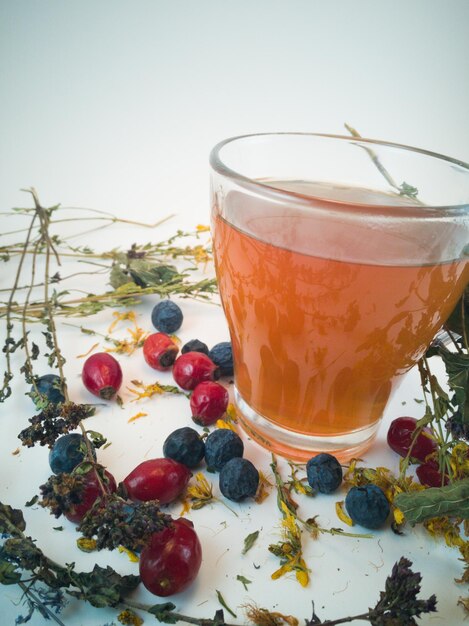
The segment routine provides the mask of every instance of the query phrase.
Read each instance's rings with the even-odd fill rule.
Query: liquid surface
[[[298,432],[320,436],[338,435],[366,427],[379,419],[392,392],[402,376],[420,357],[452,309],[469,278],[468,261],[405,266],[349,262],[294,251],[295,243],[292,234],[297,233],[303,247],[309,236],[313,242],[315,223],[304,221],[300,230],[292,228],[293,217],[276,213],[275,233],[268,215],[259,215],[257,206],[250,207],[246,197],[235,228],[220,216],[218,207],[214,208],[213,231],[217,274],[224,308],[232,338],[235,363],[235,381],[240,394],[253,409],[276,424]],[[266,232],[277,234],[277,240],[287,233],[288,248],[263,241]],[[375,245],[379,250],[381,234],[377,231]],[[242,232],[243,218],[251,233]],[[230,211],[229,198],[222,210]],[[297,192],[305,194],[304,183]],[[382,204],[390,204],[388,195]],[[361,242],[353,242],[358,251]]]

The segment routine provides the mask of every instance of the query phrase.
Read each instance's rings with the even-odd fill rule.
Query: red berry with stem
[[[179,349],[175,342],[166,333],[153,333],[146,338],[143,347],[143,352],[145,360],[150,367],[160,371],[164,371],[170,369],[174,362],[178,353]]]
[[[103,352],[92,355],[85,361],[82,372],[82,380],[84,385],[88,391],[102,399],[109,400],[117,393],[122,383],[122,371],[119,363],[112,355]]]
[[[448,484],[449,480],[447,475],[442,475],[437,461],[432,459],[419,465],[416,470],[416,474],[421,484],[428,487],[440,487]]]
[[[225,387],[216,382],[210,381],[205,381],[198,384],[193,391],[190,398],[190,405],[192,412],[192,418],[195,423],[204,426],[210,425],[223,416],[227,408],[229,400],[229,394]]]
[[[399,417],[392,421],[387,434],[387,441],[389,446],[402,457],[406,457],[410,449],[410,457],[419,461],[424,462],[428,456],[437,451],[437,444],[432,434],[431,430],[427,427],[422,428],[417,436],[414,439],[414,434],[417,428],[418,419],[411,417]]]
[[[145,461],[140,464],[132,470],[122,483],[126,494],[131,500],[138,501],[143,501],[158,500],[162,505],[167,504],[175,500],[184,490],[192,474],[186,466],[170,458],[158,458]]]
[[[113,476],[107,470],[103,470],[101,466],[97,470],[91,469],[83,475],[85,482],[82,490],[79,495],[79,502],[72,505],[70,509],[64,512],[64,516],[70,521],[79,524],[86,514],[91,508],[97,499],[104,495],[103,490],[96,474],[96,471],[100,472],[100,478],[105,491],[108,493],[114,493],[117,489],[117,485]]]
[[[149,542],[142,550],[139,565],[139,573],[144,586],[153,594],[164,597],[183,591],[194,581],[200,568],[202,560],[202,551],[200,542],[191,522],[185,519],[176,519],[168,526],[151,536]]]
[[[207,355],[199,352],[186,352],[178,357],[175,362],[173,368],[173,376],[177,384],[182,388],[186,390],[193,390],[201,382],[218,379],[220,374],[219,369]]]

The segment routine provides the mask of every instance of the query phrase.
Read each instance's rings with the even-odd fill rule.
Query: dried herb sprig
[[[21,431],[18,436],[24,446],[31,447],[38,443],[42,446],[46,445],[51,448],[58,437],[73,430],[85,419],[95,414],[95,407],[90,405],[82,404],[78,404],[68,401],[68,402],[57,404],[50,403],[42,409],[42,411],[28,420],[31,425]]]
[[[413,572],[410,568],[412,564],[408,559],[402,557],[393,567],[391,575],[387,577],[384,591],[380,592],[380,597],[375,607],[362,614],[339,619],[322,621],[313,613],[313,617],[307,622],[307,626],[319,625],[326,626],[332,626],[358,620],[367,621],[374,626],[417,626],[416,618],[423,614],[436,612],[437,599],[434,594],[424,601],[417,597],[420,591],[421,574]]]
[[[66,210],[58,205],[46,208],[41,205],[36,191],[32,188],[26,191],[32,195],[34,208],[15,210],[11,213],[24,215],[29,221],[24,242],[0,246],[1,259],[5,262],[16,260],[17,264],[8,299],[0,303],[0,318],[4,318],[6,323],[6,338],[2,349],[6,359],[6,367],[0,392],[0,402],[11,396],[11,382],[13,378],[11,355],[18,350],[23,350],[25,357],[25,362],[21,369],[28,383],[35,387],[36,383],[32,375],[32,363],[39,355],[39,347],[29,343],[27,325],[31,322],[41,322],[45,327],[46,354],[50,366],[57,368],[60,375],[64,364],[63,356],[58,346],[55,316],[90,316],[109,307],[131,306],[140,303],[142,296],[156,294],[164,298],[178,293],[182,297],[209,299],[216,291],[216,281],[212,277],[193,281],[190,271],[211,259],[211,250],[204,234],[208,227],[200,226],[193,232],[178,231],[175,236],[162,242],[140,245],[134,244],[127,250],[114,249],[106,252],[98,253],[85,246],[73,248],[63,236],[50,233],[52,228],[67,220],[57,219],[58,212]],[[60,267],[63,261],[71,258],[89,263],[100,262],[100,272],[106,272],[112,289],[101,293],[88,293],[80,297],[70,297],[72,289],[60,289],[56,286],[65,280],[57,268],[52,269],[53,261]],[[134,336],[126,342],[119,342],[115,349],[131,351],[143,338]],[[78,220],[104,219],[108,225],[117,222],[134,223],[129,220],[121,220],[107,214],[98,218],[71,218]],[[181,271],[168,263],[167,259],[180,259],[191,262],[191,266]],[[200,240],[195,246],[176,246],[177,239],[191,237]],[[32,299],[33,289],[43,286],[43,297]],[[43,279],[38,278],[39,258],[44,270]],[[15,338],[15,322],[20,321],[20,336]],[[30,277],[23,277],[27,265],[30,269]],[[31,256],[31,265],[24,264],[27,256]],[[74,272],[68,279],[82,273]],[[63,393],[68,400],[66,387]]]
[[[161,512],[156,501],[152,501],[136,503],[127,501],[117,495],[112,494],[103,499],[98,499],[79,525],[78,530],[84,537],[90,539],[96,537],[96,549],[100,550],[106,548],[111,550],[121,546],[129,550],[138,552],[147,544],[150,537],[153,533],[161,530],[172,521],[170,516]]]
[[[197,618],[177,612],[174,604],[170,602],[152,605],[147,605],[132,601],[126,597],[139,583],[139,576],[120,576],[111,567],[103,568],[96,565],[91,572],[77,572],[73,565],[61,566],[48,558],[30,538],[24,535],[25,523],[20,511],[0,503],[0,532],[10,534],[0,552],[0,584],[24,584],[21,571],[28,571],[28,584],[42,582],[51,590],[63,590],[66,594],[87,602],[96,608],[115,607],[121,610],[139,610],[155,616],[160,622],[172,624],[184,622],[201,626],[235,626],[225,622],[223,612],[218,610],[213,618]],[[411,562],[403,558],[395,564],[375,607],[362,614],[322,622],[313,612],[313,617],[305,622],[310,626],[319,624],[330,626],[358,620],[367,621],[374,626],[397,624],[418,624],[415,620],[422,614],[436,611],[436,599],[434,595],[426,600],[419,599],[421,576],[410,569]],[[248,619],[258,626],[281,626],[282,614],[250,605],[246,607]],[[282,621],[292,626],[299,622],[296,618],[290,616]]]

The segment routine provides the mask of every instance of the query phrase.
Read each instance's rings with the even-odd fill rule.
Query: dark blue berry
[[[181,327],[183,319],[183,315],[179,306],[171,300],[163,300],[154,307],[151,315],[152,323],[156,329],[167,334],[171,334],[177,331]]]
[[[345,504],[348,514],[354,522],[366,528],[375,529],[383,525],[389,515],[390,509],[389,503],[384,493],[380,488],[373,484],[369,484],[359,487],[352,487],[348,493],[345,500]]]
[[[225,464],[230,460],[236,457],[242,457],[244,450],[244,446],[240,437],[233,431],[229,429],[217,429],[208,436],[205,443],[205,458],[207,466],[210,470],[220,471]]]
[[[209,353],[209,356],[214,363],[220,368],[220,374],[223,376],[232,376],[234,372],[233,363],[232,347],[231,342],[221,342],[212,347]]]
[[[166,439],[163,445],[163,452],[164,456],[185,465],[190,468],[196,467],[204,457],[205,451],[205,445],[197,431],[189,427],[183,427],[172,432]]]
[[[56,474],[63,473],[71,473],[73,469],[85,459],[86,455],[86,450],[84,438],[81,434],[75,433],[60,436],[56,441],[49,454],[49,462],[52,472]],[[96,461],[96,454],[93,447],[93,456]]]
[[[199,352],[208,355],[209,351],[208,346],[204,343],[197,339],[194,339],[187,342],[181,349],[181,353],[192,352]]]
[[[327,453],[322,453],[308,460],[306,467],[308,483],[315,490],[327,494],[334,492],[340,485],[342,481],[343,474],[341,465],[335,457]]]
[[[259,480],[259,472],[249,460],[241,458],[233,458],[226,463],[220,471],[219,482],[220,491],[225,497],[236,502],[240,501],[248,497],[254,497],[257,491]]]
[[[55,404],[64,403],[65,398],[62,392],[61,378],[54,374],[47,374],[37,378],[36,382],[37,390],[43,397],[44,395],[50,403]],[[33,385],[30,392],[32,395],[33,402],[38,406],[40,403],[40,399],[35,396],[35,389]]]

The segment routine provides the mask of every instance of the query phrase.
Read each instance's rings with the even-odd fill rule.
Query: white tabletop
[[[35,186],[45,207],[55,204],[112,211],[116,216],[151,223],[173,213],[177,216],[154,231],[119,225],[74,239],[75,243],[103,249],[163,239],[181,228],[188,230],[209,222],[208,153],[217,140],[242,133],[293,130],[344,134],[343,122],[352,123],[363,135],[417,146],[469,161],[468,3],[464,0],[330,1],[142,1],[113,0],[70,2],[24,0],[0,3],[0,210],[32,204],[21,188]],[[266,548],[279,539],[280,517],[273,494],[262,504],[231,505],[237,516],[220,503],[189,513],[203,544],[203,564],[196,582],[187,592],[172,599],[181,613],[210,618],[220,606],[215,593],[218,589],[237,616],[226,621],[244,623],[243,605],[250,602],[300,618],[311,618],[311,601],[321,619],[330,619],[361,612],[375,603],[394,562],[405,554],[423,575],[422,597],[437,593],[439,613],[422,618],[419,623],[459,625],[464,615],[456,600],[467,591],[452,581],[462,574],[457,551],[427,538],[420,529],[409,529],[399,538],[386,528],[365,541],[324,535],[315,541],[304,536],[305,559],[311,570],[311,583],[303,590],[292,577],[270,580],[279,562]],[[164,396],[135,406],[124,391],[124,410],[112,405],[99,411],[89,422],[113,442],[98,458],[121,480],[143,459],[161,456],[162,441],[171,430],[190,423],[187,399]],[[49,475],[46,449],[38,447],[12,454],[33,407],[19,378],[14,382],[14,397],[0,407],[2,418],[0,499],[22,509]],[[45,552],[60,563],[73,562],[83,570],[108,563],[121,573],[138,572],[125,555],[107,552],[84,554],[76,549],[74,526],[35,506],[26,510],[27,529]],[[398,468],[398,459],[385,445],[386,423],[400,414],[421,416],[419,378],[411,372],[386,412],[377,443],[366,456],[366,464]],[[229,337],[220,307],[185,299],[181,304],[186,318],[179,334],[183,341],[197,337],[212,345]],[[74,329],[59,324],[72,396],[78,401],[91,401],[78,378],[83,361],[76,358],[95,342]],[[67,626],[117,624],[117,611],[93,609],[72,600],[60,618]],[[333,503],[342,495],[300,500],[303,517],[317,515],[325,527],[339,526]],[[1,624],[10,624],[27,609],[17,605],[21,593],[13,587],[0,587]],[[125,384],[136,377],[150,382],[154,375],[138,354],[121,358]],[[268,475],[270,456],[246,438],[246,456]],[[110,310],[80,323],[104,331],[113,319]],[[150,298],[138,309],[140,325],[151,331],[150,311],[157,298]],[[241,555],[245,535],[260,529],[260,539],[246,556]],[[21,227],[22,221],[1,215],[1,233]],[[161,601],[141,588],[134,598],[149,604]],[[239,573],[252,581],[247,592],[236,578]],[[11,285],[11,275],[1,272],[2,289]],[[149,416],[127,422],[139,409]],[[44,624],[43,618],[35,614],[30,625]],[[169,373],[157,377],[169,384]],[[180,504],[168,509],[176,515]],[[216,476],[210,477],[217,492]]]

